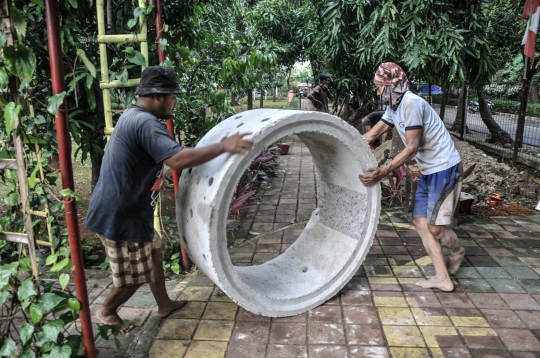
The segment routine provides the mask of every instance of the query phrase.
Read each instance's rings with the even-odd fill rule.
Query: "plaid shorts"
[[[110,240],[100,235],[99,238],[105,248],[113,276],[113,283],[115,287],[120,288],[132,285],[138,285],[153,282],[153,270],[152,272],[153,263],[152,256],[162,254],[163,250],[162,240],[156,233],[152,242],[139,242],[117,241]]]

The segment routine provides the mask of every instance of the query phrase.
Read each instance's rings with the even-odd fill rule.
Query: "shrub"
[[[457,97],[448,96],[448,97],[446,100],[446,105],[453,106],[457,106],[459,98]],[[442,94],[440,95],[432,95],[432,104],[441,104],[443,99],[443,95]],[[427,101],[427,96],[425,98]]]
[[[519,113],[520,103],[519,101],[505,100],[493,99],[492,102],[494,103],[496,111],[506,113],[518,115]],[[526,115],[531,116],[540,116],[540,103],[534,104],[528,102],[526,111]]]

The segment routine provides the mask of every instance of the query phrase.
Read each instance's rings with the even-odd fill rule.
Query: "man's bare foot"
[[[163,308],[159,308],[158,311],[158,315],[161,319],[166,317],[174,311],[179,309],[183,307],[188,303],[184,300],[180,301],[172,301],[171,299],[169,306]]]
[[[103,312],[104,308],[102,307],[96,312],[96,316],[103,324],[110,325],[119,325],[123,327],[120,330],[120,334],[124,334],[128,332],[134,328],[134,326],[132,325],[124,326],[124,321],[120,318],[118,314],[108,315],[104,315]]]
[[[447,262],[447,268],[449,273],[453,275],[458,271],[465,254],[465,250],[462,246],[458,251],[452,253],[449,258]]]
[[[416,283],[416,285],[427,289],[428,288],[436,288],[442,291],[446,291],[448,292],[453,291],[454,287],[454,286],[450,279],[444,280],[437,279],[436,277],[432,277],[431,279],[427,280],[421,280]]]

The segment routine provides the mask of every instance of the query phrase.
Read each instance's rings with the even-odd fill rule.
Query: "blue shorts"
[[[416,192],[413,218],[426,217],[430,225],[449,225],[452,221],[454,211],[460,199],[463,172],[462,163],[458,164],[448,169],[428,175],[420,175]]]

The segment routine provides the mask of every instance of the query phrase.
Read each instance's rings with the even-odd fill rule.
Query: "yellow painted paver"
[[[192,339],[193,335],[198,323],[198,320],[184,319],[167,319],[163,324],[156,337],[157,340],[161,339],[165,340],[178,339],[184,339],[188,340]]]
[[[392,271],[390,267],[391,266],[386,265],[380,266],[376,266],[364,265],[364,269],[366,273],[366,276],[371,277],[393,277]]]
[[[364,260],[363,265],[372,266],[387,266],[388,264],[386,258],[376,258],[368,257]]]
[[[450,316],[450,318],[454,323],[457,327],[490,327],[489,323],[482,317],[470,317],[454,316]]]
[[[458,336],[458,334],[454,327],[428,326],[421,326],[420,329],[424,337],[426,343],[428,347],[432,347],[436,348],[440,346],[436,338],[438,336]]]
[[[194,337],[195,340],[223,341],[229,341],[234,325],[234,321],[228,321],[206,320],[201,320],[198,327]]]
[[[172,312],[167,318],[178,319],[200,319],[206,307],[206,302],[190,301],[182,309]]]
[[[395,347],[391,347],[390,349],[390,353],[392,358],[430,358],[429,353],[427,349],[423,348],[409,348]]]
[[[234,301],[227,296],[219,287],[215,287],[212,297],[211,296],[211,301],[216,302],[223,302],[234,303]]]
[[[504,228],[497,224],[480,224],[481,227],[487,230],[494,231],[503,231],[504,229]]]
[[[414,226],[410,224],[400,223],[393,223],[393,226],[400,229],[404,229],[415,230],[415,228]]]
[[[395,266],[394,268],[393,266],[394,275],[400,277],[413,277],[411,278],[423,277],[419,269],[415,266]]]
[[[137,308],[125,307],[121,307],[119,311],[118,310],[118,315],[124,320],[129,321],[129,324],[134,326],[139,327],[143,325],[149,315],[151,314],[152,310],[148,309]]]
[[[425,256],[418,259],[405,264],[405,266],[416,265],[420,267],[427,266],[431,264],[432,262],[430,257],[429,256]]]
[[[393,266],[398,266],[396,260],[394,258],[390,257],[387,258],[387,259],[390,265],[390,266],[395,267]]]
[[[149,358],[160,358],[179,357],[183,357],[187,350],[191,342],[192,341],[186,340],[156,340],[152,345],[149,354]]]
[[[421,308],[413,307],[411,311],[416,321],[419,326],[453,326],[448,316],[426,314]]]
[[[224,357],[226,352],[227,346],[227,342],[198,341],[193,341],[186,354],[183,358],[220,358]]]
[[[417,326],[393,326],[383,325],[383,330],[387,339],[389,346],[398,347],[426,347],[422,334]]]
[[[446,356],[443,351],[439,348],[430,348],[431,353],[433,358],[446,358]]]
[[[370,284],[396,284],[397,286],[398,282],[397,279],[393,277],[368,277],[368,280]]]
[[[376,307],[408,307],[408,305],[404,297],[381,297],[375,296],[373,300]]]
[[[382,325],[414,325],[415,323],[414,317],[408,308],[390,307],[380,307],[378,310]]]
[[[213,286],[190,286],[185,289],[180,296],[178,300],[199,301],[208,301],[213,292]]]
[[[209,302],[203,315],[203,319],[208,320],[234,320],[236,316],[236,313],[238,309],[238,305],[236,303],[220,302]]]
[[[418,277],[401,277],[397,279],[400,284],[407,284],[412,285],[410,284],[415,284],[422,278]]]
[[[473,327],[475,328],[467,327],[458,327],[458,332],[463,336],[476,336],[480,337],[493,336],[497,336],[497,334],[493,329],[489,328],[485,328]]]
[[[195,273],[190,273],[186,274],[186,278],[179,282],[178,282],[174,289],[174,290],[181,291],[185,289],[193,280],[193,279],[197,277],[196,275],[196,271],[193,272]]]
[[[530,267],[537,267],[538,259],[538,257],[519,257],[519,259]]]

